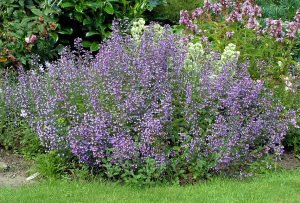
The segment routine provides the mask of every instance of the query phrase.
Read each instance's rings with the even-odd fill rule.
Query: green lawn
[[[61,181],[48,181],[35,185],[18,188],[0,188],[0,203],[14,203],[32,202],[41,203],[45,202],[54,203],[71,203],[87,202],[91,203],[96,202],[149,202],[153,203],[160,202],[224,202],[285,202],[289,203],[296,202],[300,202],[300,169],[292,172],[279,172],[250,179],[245,181],[217,179],[204,183],[182,187],[178,186],[160,186],[148,188],[142,188],[126,186],[110,183],[101,183],[91,182],[89,183]]]

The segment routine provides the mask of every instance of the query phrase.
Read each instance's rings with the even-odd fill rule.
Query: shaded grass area
[[[300,202],[300,169],[290,172],[277,172],[245,180],[238,180],[217,178],[210,181],[199,183],[195,185],[183,186],[169,186],[165,185],[147,188],[140,188],[136,186],[122,185],[114,183],[69,181],[45,181],[38,184],[19,188],[0,188],[0,203],[20,203],[35,202],[40,203],[47,202],[66,203],[70,202],[74,203],[85,202],[172,202],[261,202]]]

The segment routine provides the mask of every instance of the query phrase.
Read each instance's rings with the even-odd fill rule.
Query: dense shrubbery
[[[185,26],[186,32],[195,35],[203,41],[211,41],[215,49],[222,50],[229,43],[234,43],[241,52],[241,61],[250,60],[250,66],[249,70],[253,78],[259,78],[265,75],[270,75],[278,79],[282,75],[287,75],[289,66],[294,66],[295,62],[290,54],[296,46],[295,38],[297,38],[300,20],[297,12],[294,22],[288,22],[284,23],[280,20],[274,20],[266,19],[264,22],[261,18],[263,13],[259,6],[252,4],[250,0],[241,3],[226,1],[222,1],[222,3],[210,3],[206,1],[203,7],[195,9],[190,15],[188,11],[182,11],[181,16],[180,23]],[[258,64],[258,60],[264,63],[265,64]]]
[[[83,46],[93,51],[99,50],[99,43],[111,34],[111,23],[114,18],[122,19],[129,24],[131,20],[141,17],[145,11],[150,11],[162,2],[162,0],[139,0],[129,1],[125,0],[119,1],[100,0],[95,2],[94,0],[87,1],[71,0],[62,1],[52,0],[45,1],[31,0],[1,0],[0,5],[0,68],[12,66],[18,67],[23,66],[27,68],[32,68],[32,58],[36,58],[37,54],[42,62],[54,60],[65,45],[71,44],[75,38],[80,37],[84,39]]]
[[[156,7],[151,14],[151,15],[155,15],[150,19],[152,19],[156,21],[162,21],[168,23],[174,24],[178,24],[178,22],[180,18],[180,11],[183,10],[192,10],[202,5],[204,1],[202,0],[166,0],[164,3]]]
[[[57,13],[50,1],[45,1],[41,3],[40,1],[12,0],[4,0],[0,2],[0,68],[12,66],[19,67],[23,65],[29,66],[34,55],[39,55],[39,57],[42,61],[54,59],[56,57],[60,47],[56,45],[58,38],[57,32],[58,26],[56,22],[57,20]]]
[[[299,11],[296,12],[291,22],[284,22],[281,20],[263,19],[263,10],[258,6],[252,3],[253,1],[247,0],[238,2],[230,1],[222,1],[215,3],[210,3],[206,0],[203,7],[198,8],[191,12],[186,11],[182,11],[181,16],[180,23],[184,25],[186,33],[191,35],[187,39],[191,38],[195,41],[208,41],[212,43],[213,48],[221,51],[230,43],[236,44],[237,48],[240,52],[240,62],[249,61],[250,64],[248,68],[252,78],[257,79],[261,79],[266,82],[267,86],[273,89],[275,93],[275,97],[280,99],[287,108],[298,110],[300,107],[300,97],[299,74],[300,70],[299,57],[299,32],[300,20]],[[293,129],[287,138],[288,146],[299,146],[300,133],[299,129]]]
[[[296,12],[299,7],[300,9],[300,1],[296,0],[256,0],[256,3],[261,6],[264,11],[264,15],[263,16],[267,18],[277,19],[281,18],[283,20],[293,20],[295,12]]]
[[[14,110],[8,114],[20,115],[15,118],[25,120],[38,135],[47,150],[54,150],[65,156],[71,153],[82,162],[99,171],[107,178],[128,181],[142,181],[148,183],[159,180],[190,182],[206,177],[210,174],[221,173],[235,175],[248,172],[250,164],[270,154],[279,156],[283,151],[282,141],[285,136],[291,117],[280,104],[273,100],[270,93],[266,90],[262,81],[251,79],[245,64],[237,65],[239,53],[234,50],[235,46],[231,44],[227,47],[222,55],[208,48],[203,48],[201,43],[190,43],[186,46],[184,40],[173,34],[168,26],[163,29],[157,25],[152,25],[142,33],[136,33],[135,37],[122,36],[115,26],[112,38],[104,43],[95,58],[88,52],[83,50],[78,39],[75,44],[76,51],[65,50],[56,62],[50,63],[36,71],[20,72],[17,86],[4,85],[2,92],[6,107]]]

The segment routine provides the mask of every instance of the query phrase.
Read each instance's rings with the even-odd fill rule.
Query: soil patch
[[[296,157],[292,154],[287,153],[282,156],[282,160],[280,162],[279,160],[279,165],[285,169],[290,170],[297,169],[295,168],[300,168],[300,159]]]
[[[4,150],[0,148],[0,162],[6,163],[7,167],[8,168],[1,170],[0,171],[0,187],[15,187],[30,183],[28,182],[30,181],[26,181],[27,176],[28,177],[26,173],[32,164],[32,162],[30,161],[25,160],[20,156]]]

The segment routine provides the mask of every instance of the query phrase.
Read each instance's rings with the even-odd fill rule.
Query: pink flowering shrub
[[[280,19],[276,20],[262,18],[262,9],[257,5],[253,4],[253,1],[247,0],[240,3],[239,1],[222,0],[215,3],[208,1],[204,1],[204,6],[196,9],[190,13],[186,11],[181,11],[181,17],[179,22],[184,28],[185,34],[190,35],[196,39],[207,40],[212,43],[213,47],[220,51],[230,43],[235,44],[241,53],[240,61],[250,60],[250,66],[248,69],[253,78],[263,78],[267,77],[272,79],[279,80],[284,76],[288,74],[289,68],[294,65],[295,61],[298,57],[298,52],[296,52],[298,36],[300,31],[299,12],[298,10],[293,22],[284,22]],[[278,61],[282,62],[282,67],[278,66]],[[263,62],[258,65],[258,61]]]
[[[151,25],[138,41],[128,36],[121,36],[115,26],[112,38],[103,43],[97,55],[93,57],[89,52],[83,51],[79,39],[75,44],[77,51],[66,50],[56,62],[46,64],[46,70],[20,72],[17,87],[4,86],[3,91],[5,102],[17,111],[29,124],[36,133],[47,150],[57,150],[61,153],[71,152],[79,161],[99,170],[105,177],[113,179],[147,181],[166,180],[170,181],[191,182],[215,173],[238,174],[242,171],[247,171],[250,164],[270,154],[278,156],[283,152],[282,141],[286,134],[290,118],[285,112],[283,107],[272,100],[271,94],[266,91],[262,81],[251,79],[246,65],[239,65],[230,59],[221,64],[215,62],[221,57],[217,52],[205,49],[195,66],[188,68],[186,60],[191,56],[190,50],[180,40],[179,36],[173,34],[167,25],[159,36]]]

